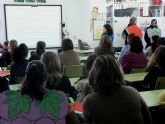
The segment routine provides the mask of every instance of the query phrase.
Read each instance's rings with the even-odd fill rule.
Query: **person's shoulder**
[[[131,94],[133,95],[133,94],[138,96],[139,94],[139,93],[135,88],[128,86],[122,86],[121,88],[122,92],[126,92],[124,93],[128,92],[126,93]]]

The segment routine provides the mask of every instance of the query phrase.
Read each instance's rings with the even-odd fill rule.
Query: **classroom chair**
[[[158,77],[156,82],[155,89],[165,89],[165,77]]]
[[[63,75],[67,76],[69,78],[73,78],[82,77],[86,74],[85,67],[84,65],[64,65],[63,70]]]
[[[131,73],[137,73],[146,72],[146,68],[132,68],[130,72]]]

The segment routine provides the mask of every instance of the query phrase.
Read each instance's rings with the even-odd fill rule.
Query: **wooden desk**
[[[158,98],[159,94],[164,90],[160,89],[162,90],[157,90],[147,91],[139,92],[142,97],[146,103],[149,108],[154,107],[160,106],[158,102]]]
[[[70,81],[72,86],[74,86],[76,81],[81,78],[78,78],[80,77],[76,78],[69,78]]]
[[[90,54],[94,53],[94,49],[85,50],[75,49],[73,50],[77,52],[78,52],[81,57],[81,55],[84,56],[88,56]]]
[[[137,73],[127,74],[124,75],[124,80],[130,83],[139,82],[143,81],[145,76],[148,74],[145,72],[141,73]]]
[[[4,71],[0,71],[0,77],[3,77],[11,75],[10,74],[10,70],[6,70]]]
[[[12,84],[14,85],[9,85],[10,90],[16,90],[14,91],[20,90],[21,84]]]

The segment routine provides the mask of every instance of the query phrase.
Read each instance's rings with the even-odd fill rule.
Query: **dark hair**
[[[87,59],[86,63],[86,67],[88,74],[89,72],[90,71],[95,60],[97,56],[95,54],[91,54]]]
[[[165,61],[165,46],[160,45],[155,51],[155,60],[158,65],[164,70],[165,70],[165,63],[164,65]]]
[[[7,47],[8,47],[9,41],[5,41],[3,44]]]
[[[130,51],[130,52],[139,53],[143,51],[143,47],[141,39],[137,36],[133,36],[132,39],[131,43],[130,41],[130,48],[131,46]]]
[[[16,63],[20,64],[18,63],[20,62],[27,57],[28,53],[28,46],[27,48],[26,44],[23,43],[21,44],[16,48],[14,50],[13,55],[13,59]]]
[[[163,45],[164,47],[165,45],[165,37],[160,37],[157,42],[157,46]]]
[[[112,91],[117,89],[120,88],[121,85],[124,85],[124,81],[123,76],[119,67],[119,63],[117,61],[114,56],[106,54],[107,55],[102,55],[96,58],[96,59],[89,74],[89,82],[90,84],[93,88],[95,92],[98,92],[107,95],[111,93]]]
[[[131,26],[137,24],[135,23],[137,19],[136,17],[134,17],[130,18],[130,20],[128,26]]]
[[[154,52],[157,47],[157,42],[159,38],[159,36],[158,35],[154,35],[153,37],[152,35],[152,41],[154,42],[151,43],[152,53]]]
[[[65,51],[69,50],[73,50],[73,46],[74,48],[73,43],[71,39],[64,39],[62,43],[62,50]]]
[[[40,57],[42,53],[44,53],[45,52],[46,44],[44,41],[38,41],[36,47],[36,54]]]
[[[46,74],[46,71],[45,66],[42,62],[37,60],[34,60],[28,64],[26,71],[26,76],[24,81],[23,82],[21,89],[21,94],[24,95],[28,95],[32,98],[34,98],[41,101],[43,98],[46,91],[44,87],[44,82]]]
[[[109,36],[113,35],[113,30],[111,26],[112,25],[106,24],[104,26],[105,30],[106,28],[107,33]]]
[[[156,19],[153,19],[152,18],[151,23],[155,21],[157,22],[157,20]]]
[[[102,36],[100,42],[100,47],[105,51],[101,53],[99,53],[99,55],[106,54],[112,54],[113,55],[112,41],[110,40],[109,36],[105,35],[106,36]]]
[[[128,34],[127,40],[125,40],[125,45],[126,45],[130,42],[132,41],[132,37],[136,35],[133,33],[129,34]],[[129,42],[127,41],[130,40]]]

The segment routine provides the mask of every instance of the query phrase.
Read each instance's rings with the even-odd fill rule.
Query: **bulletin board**
[[[105,24],[105,20],[93,20],[93,25],[94,23],[93,28],[93,39],[96,40],[100,40],[101,38],[102,32],[103,34],[103,25]]]

